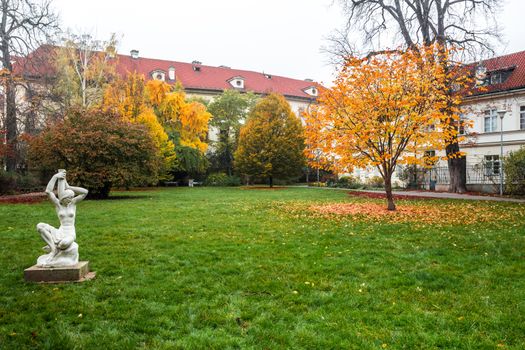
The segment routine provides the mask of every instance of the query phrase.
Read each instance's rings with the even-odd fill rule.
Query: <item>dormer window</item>
[[[244,83],[245,81],[243,77],[239,76],[229,79],[228,81],[232,87],[236,88],[237,89],[244,89]]]
[[[483,86],[500,84],[505,83],[512,73],[515,68],[515,65],[510,67],[506,67],[497,69],[496,70],[488,71],[485,69],[480,71],[479,66],[476,72],[476,86]]]
[[[314,96],[314,97],[318,96],[318,90],[315,86],[311,86],[303,90],[307,95]]]
[[[165,72],[161,70],[156,70],[152,72],[151,75],[154,80],[165,81],[166,77],[165,76]]]
[[[169,80],[173,81],[174,79],[175,81],[175,69],[174,67],[170,67],[168,71],[168,76]]]
[[[489,79],[490,85],[500,84],[505,82],[509,77],[512,74],[514,67],[509,67],[502,69],[493,71],[488,73],[488,77]]]

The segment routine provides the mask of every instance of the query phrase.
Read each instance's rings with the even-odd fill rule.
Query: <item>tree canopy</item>
[[[303,155],[304,147],[304,138],[301,122],[291,110],[290,106],[283,96],[272,93],[259,101],[252,110],[245,125],[241,128],[238,147],[235,153],[235,167],[241,174],[268,178],[272,187],[274,178],[287,179],[299,175],[305,163],[305,159]]]
[[[218,133],[217,140],[211,141],[213,147],[211,157],[213,165],[215,171],[223,171],[231,176],[233,172],[233,155],[236,150],[241,122],[245,120],[248,113],[254,105],[257,98],[253,93],[242,94],[238,91],[234,90],[225,90],[222,94],[216,97],[208,106],[208,110],[213,116],[210,125],[216,128]]]
[[[306,115],[306,132],[309,149],[306,153],[316,166],[320,156],[325,166],[339,172],[349,172],[356,168],[376,167],[384,180],[388,201],[388,209],[395,210],[391,192],[391,178],[398,163],[427,165],[429,160],[423,151],[443,149],[448,141],[457,136],[457,129],[442,127],[459,121],[459,106],[461,99],[457,96],[451,96],[444,88],[451,76],[452,72],[443,68],[435,59],[436,50],[431,47],[397,53],[389,53],[368,58],[348,58],[331,88],[322,90],[319,99],[319,105],[315,106]],[[455,75],[457,85],[463,83],[468,79],[461,75]]]
[[[207,138],[208,125],[211,115],[203,104],[196,101],[187,101],[184,90],[177,84],[173,87],[164,82],[156,80],[146,81],[145,77],[137,73],[129,73],[125,79],[117,79],[109,85],[105,91],[103,105],[121,115],[125,120],[146,125],[163,161],[160,174],[160,180],[167,180],[171,178],[173,173],[187,173],[204,172],[207,164],[203,155],[207,148],[206,138]]]
[[[38,169],[45,173],[52,173],[61,168],[66,169],[71,182],[75,182],[88,189],[92,197],[106,198],[112,187],[124,187],[153,184],[157,182],[159,162],[154,142],[143,125],[128,122],[106,109],[71,109],[64,119],[48,127],[40,134],[31,140],[29,158],[33,167]]]

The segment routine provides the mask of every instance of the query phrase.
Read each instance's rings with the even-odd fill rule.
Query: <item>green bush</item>
[[[518,151],[510,152],[508,156],[504,158],[503,167],[505,175],[505,191],[510,194],[517,195],[525,195],[525,147],[521,147]]]
[[[133,124],[126,121],[118,115],[100,108],[88,109],[72,109],[67,112],[63,120],[47,127],[42,133],[30,140],[29,147],[29,161],[33,169],[46,173],[60,169],[66,169],[68,173],[68,182],[88,189],[92,198],[107,198],[112,187],[122,187],[141,186],[157,183],[161,161],[152,139],[145,126],[138,124]]]
[[[236,176],[228,176],[227,186],[239,186],[241,185],[241,181],[240,177]]]
[[[330,181],[329,184],[330,187],[343,188],[356,189],[362,187],[362,183],[356,178],[352,176],[343,176],[341,177],[335,181]]]
[[[384,188],[384,181],[382,177],[378,176],[374,176],[368,179],[367,180],[366,184],[368,187],[375,188]]]
[[[16,174],[12,172],[8,172],[0,171],[0,194],[11,194],[15,192],[17,188],[17,183]]]
[[[224,173],[213,173],[208,176],[205,181],[205,185],[208,186],[222,186],[220,187],[229,186],[238,186],[242,183],[241,182],[240,178],[236,176],[229,176]]]
[[[42,187],[43,187],[40,182],[38,178],[31,174],[23,175],[11,172],[0,171],[0,194],[4,195],[7,194],[14,194],[18,192],[24,192],[33,191]]]

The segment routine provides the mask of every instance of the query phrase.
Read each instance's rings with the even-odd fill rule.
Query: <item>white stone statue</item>
[[[49,253],[37,258],[37,266],[42,267],[60,267],[71,266],[77,264],[79,260],[78,249],[78,244],[75,242],[76,238],[75,226],[76,204],[85,198],[89,191],[80,187],[69,186],[66,180],[66,170],[60,169],[51,179],[47,185],[46,192],[49,198],[54,204],[61,226],[57,229],[49,224],[43,223],[37,224],[37,230],[40,234],[42,238],[47,244],[43,249]],[[58,199],[53,191],[56,183],[57,187]]]

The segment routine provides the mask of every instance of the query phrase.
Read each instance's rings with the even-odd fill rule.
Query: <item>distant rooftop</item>
[[[273,92],[281,94],[287,97],[312,100],[316,98],[318,93],[318,84],[309,79],[302,80],[289,78],[266,73],[235,69],[225,66],[212,66],[204,65],[198,61],[188,63],[166,60],[140,57],[138,50],[132,50],[130,55],[117,54],[115,58],[117,63],[117,72],[123,76],[131,72],[136,72],[144,75],[146,79],[157,79],[172,84],[178,80],[187,91],[216,93],[228,89],[235,89],[241,91],[250,91],[261,94]],[[16,59],[15,71],[21,72],[25,75],[37,78],[45,76],[50,77],[54,76],[53,57],[56,53],[57,46],[43,45],[26,57]]]

